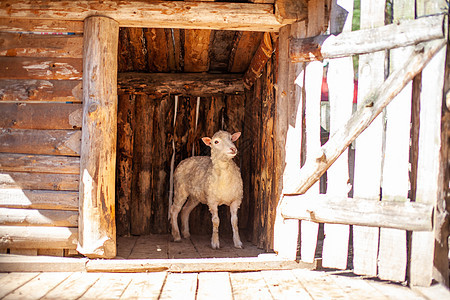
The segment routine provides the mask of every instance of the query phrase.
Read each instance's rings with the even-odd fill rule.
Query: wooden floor
[[[242,250],[233,247],[232,236],[220,236],[220,250],[215,250],[211,248],[210,236],[202,235],[194,235],[189,239],[184,239],[180,242],[172,242],[170,234],[164,235],[152,235],[125,237],[119,237],[117,241],[118,247],[117,259],[163,259],[196,258],[214,258],[237,257],[255,257],[265,252],[248,242],[243,241],[244,246]]]
[[[438,285],[423,289],[411,289],[399,285],[352,277],[348,277],[347,274],[335,274],[319,271],[311,271],[302,269],[288,270],[231,273],[227,272],[180,273],[161,272],[147,273],[98,273],[76,272],[63,273],[59,272],[29,273],[0,273],[0,299],[181,299],[185,300],[196,299],[337,299],[437,299],[441,300],[450,299],[450,293],[442,286]]]

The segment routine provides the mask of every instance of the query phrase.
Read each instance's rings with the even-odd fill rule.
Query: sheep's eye
[[[217,144],[220,142],[217,140],[215,140],[214,143]]]

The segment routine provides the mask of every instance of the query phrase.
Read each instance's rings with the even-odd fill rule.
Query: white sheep
[[[242,243],[239,236],[237,212],[240,206],[243,195],[243,184],[239,168],[232,159],[237,155],[237,149],[234,143],[242,134],[238,132],[231,134],[225,131],[219,131],[214,134],[212,138],[204,137],[202,139],[205,144],[211,148],[211,156],[194,156],[181,161],[174,173],[174,200],[171,209],[171,216],[172,234],[174,241],[180,241],[181,239],[177,220],[178,214],[189,196],[189,199],[181,213],[181,219],[183,238],[190,238],[189,227],[189,215],[194,208],[200,203],[207,204],[212,215],[213,233],[212,231],[211,245],[214,250],[220,247],[218,231],[219,225],[218,206],[224,204],[230,207],[234,246],[237,248],[242,248]]]

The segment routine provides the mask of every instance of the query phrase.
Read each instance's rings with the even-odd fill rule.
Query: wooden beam
[[[209,69],[210,58],[209,53],[211,38],[211,30],[194,29],[190,30],[184,30],[184,72],[207,72]]]
[[[80,161],[79,157],[64,156],[44,155],[21,154],[15,153],[0,153],[0,171],[7,172],[39,172],[46,173],[69,174],[79,174]]]
[[[320,35],[309,38],[300,39],[296,38],[291,39],[290,44],[290,57],[293,62],[299,62],[328,59],[368,53],[411,45],[435,39],[440,39],[445,37],[446,25],[446,15],[437,15],[413,20],[403,21],[398,24],[392,24],[371,29],[366,29],[350,32],[345,32],[338,35]]]
[[[256,51],[259,46],[263,33],[259,32],[236,32],[235,38],[233,46],[230,55],[228,67],[228,71],[234,73],[243,73],[247,70],[254,55]]]
[[[301,171],[300,176],[299,184],[297,188],[284,194],[303,194],[316,182],[345,150],[371,123],[403,88],[409,82],[424,68],[431,59],[447,42],[443,39],[429,42],[417,47],[415,51],[403,66],[390,75],[386,81],[379,87],[374,89],[364,100],[364,105],[353,114],[349,121],[332,135],[327,143],[321,147],[320,151],[306,162]]]
[[[291,24],[297,21],[301,21],[307,19],[308,15],[307,4],[307,0],[275,0],[275,15],[277,19],[280,23],[287,24]]]
[[[79,184],[79,174],[56,174],[38,173],[16,172],[0,172],[0,188],[15,189],[31,189],[56,190],[77,191]]]
[[[80,171],[80,231],[77,251],[91,258],[96,257],[111,258],[116,256],[115,198],[115,175],[117,128],[117,63],[119,24],[110,18],[94,16],[85,20],[84,29],[84,52],[83,57],[88,58],[83,60],[83,117]]]
[[[260,45],[255,54],[252,60],[248,69],[243,78],[244,86],[249,90],[256,80],[256,79],[260,77],[262,73],[267,62],[272,55],[273,51],[273,47],[270,34],[266,32],[263,37],[261,41]]]
[[[91,16],[100,15],[114,19],[123,27],[170,28],[227,30],[254,31],[278,31],[283,24],[278,21],[274,13],[274,8],[271,4],[201,2],[167,1],[104,1],[100,2],[94,1],[55,1],[45,0],[37,3],[31,0],[20,1],[8,0],[2,2],[0,6],[0,18],[29,19],[43,19],[81,21]]]
[[[289,196],[285,197],[281,206],[282,216],[285,218],[293,218],[321,223],[344,224],[377,227],[401,229],[413,231],[430,231],[433,227],[433,206],[420,203],[412,202],[396,201],[384,202],[359,198],[348,198],[344,196],[338,196],[321,194],[313,197],[306,195]]]
[[[78,227],[78,212],[76,211],[55,210],[35,209],[2,208],[0,208],[0,225],[17,226],[39,226],[74,227]]]
[[[141,94],[179,94],[197,96],[202,96],[216,94],[235,94],[244,92],[244,87],[241,74],[212,74],[190,73],[179,73],[175,74],[167,73],[118,73],[118,88],[120,94],[126,93]]]
[[[78,192],[70,191],[60,191],[38,190],[27,190],[21,188],[17,189],[4,189],[0,190],[0,207],[15,208],[51,209],[56,210],[73,210],[78,211]]]

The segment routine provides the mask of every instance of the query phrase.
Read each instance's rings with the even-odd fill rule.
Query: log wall
[[[82,113],[81,101],[82,57],[83,42],[82,31],[82,22],[58,22],[50,24],[46,21],[24,22],[18,20],[0,24],[0,31],[0,211],[0,236],[9,238],[1,238],[0,251],[14,253],[28,249],[27,254],[50,253],[63,256],[70,249],[75,249],[78,232],[78,198]],[[43,30],[50,34],[42,34]]]

